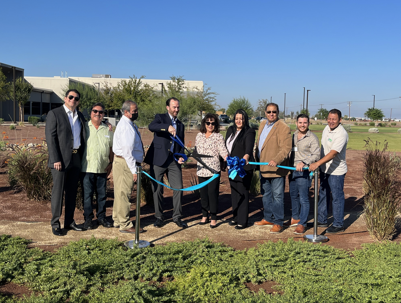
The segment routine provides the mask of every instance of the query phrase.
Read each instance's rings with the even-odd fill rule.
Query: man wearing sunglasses
[[[269,233],[279,233],[283,231],[284,215],[284,195],[285,177],[288,173],[286,169],[277,168],[277,165],[288,166],[289,162],[289,154],[292,148],[291,132],[289,126],[279,119],[279,106],[273,102],[266,105],[265,113],[267,120],[264,120],[260,123],[257,142],[256,157],[261,162],[268,162],[268,165],[260,165],[261,189],[264,212],[264,218],[260,221],[254,223],[257,225],[262,225],[273,226]]]
[[[77,226],[74,220],[74,214],[76,203],[77,185],[81,170],[81,159],[84,151],[86,135],[84,124],[85,120],[83,114],[77,110],[80,99],[80,94],[76,89],[71,89],[66,92],[64,100],[64,105],[50,111],[47,116],[45,133],[49,156],[48,165],[50,167],[53,179],[53,184],[51,200],[52,219],[51,220],[52,231],[54,235],[59,236],[64,235],[61,229],[59,220],[62,214],[63,198],[65,192],[65,213],[64,228],[68,230],[83,231],[81,227]]]
[[[112,227],[112,224],[106,220],[105,216],[106,212],[105,203],[106,205],[106,187],[107,177],[110,173],[112,168],[112,163],[114,156],[112,149],[113,141],[113,133],[105,123],[101,123],[106,112],[102,103],[97,103],[92,106],[90,113],[90,121],[85,123],[85,127],[87,136],[86,142],[86,146],[82,161],[83,182],[83,196],[84,214],[85,222],[83,227],[86,231],[95,227],[92,221],[94,217],[92,203],[94,193],[96,188],[97,196],[97,220],[99,225],[108,228]]]

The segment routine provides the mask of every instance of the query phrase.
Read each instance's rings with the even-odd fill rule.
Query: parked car
[[[229,118],[228,115],[224,114],[220,115],[219,116],[219,121],[222,122],[227,123],[229,122]]]

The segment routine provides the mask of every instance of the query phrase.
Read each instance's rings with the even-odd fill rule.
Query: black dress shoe
[[[213,225],[211,224],[210,223],[210,228],[213,229],[217,227],[219,225],[217,224]]]
[[[234,226],[238,223],[234,220],[230,220],[228,224],[231,226]]]
[[[344,231],[344,229],[345,228],[341,227],[330,226],[326,231],[326,233],[334,234],[340,232]]]
[[[94,229],[94,225],[93,224],[92,219],[87,219],[84,224],[83,227],[84,230],[89,230]]]
[[[157,219],[154,224],[154,227],[159,228],[163,227],[164,225],[164,223],[162,219],[157,218]]]
[[[74,222],[69,225],[70,226],[64,227],[64,229],[78,231],[83,231],[84,229],[80,227],[78,227],[78,225]]]
[[[322,223],[318,222],[317,226],[320,227],[328,227],[328,223]]]
[[[62,229],[60,228],[52,228],[52,233],[57,236],[64,236],[63,232],[62,234]]]
[[[97,220],[99,224],[100,225],[101,225],[106,228],[111,228],[113,226],[110,222],[105,219],[99,219]]]
[[[178,219],[173,222],[179,227],[182,228],[186,228],[188,227],[187,223],[181,221],[181,219]]]
[[[204,222],[201,221],[200,220],[199,225],[205,225],[209,223],[209,218],[206,218],[208,219]]]
[[[239,224],[235,226],[235,229],[241,230],[239,229],[245,229],[246,227],[246,225],[241,225]]]

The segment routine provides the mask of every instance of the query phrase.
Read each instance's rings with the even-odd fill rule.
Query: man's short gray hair
[[[128,111],[129,113],[131,105],[136,105],[137,107],[137,103],[131,100],[126,100],[123,104],[121,110],[122,114],[124,114],[126,110],[127,111]]]

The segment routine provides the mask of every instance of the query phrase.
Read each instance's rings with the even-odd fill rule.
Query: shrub
[[[353,124],[356,126],[358,126],[358,123],[356,122]]]
[[[146,176],[145,174],[141,174],[141,203],[150,204],[148,205],[153,205],[153,192],[151,183],[151,179]],[[150,166],[144,163],[142,165],[142,170],[150,174]]]
[[[33,116],[29,116],[28,118],[28,122],[32,124],[34,126],[35,126],[39,123],[40,119],[39,117]]]
[[[342,126],[344,127],[344,129],[348,132],[352,132],[351,129],[351,125],[347,124]]]
[[[373,142],[369,137],[365,146],[367,151],[364,158],[364,167],[365,165],[364,179],[365,183],[364,188],[365,195],[364,199],[365,219],[368,230],[372,235],[380,241],[392,238],[395,230],[395,225],[397,213],[401,200],[401,183],[398,178],[401,171],[401,161],[399,157],[390,154],[386,151],[388,147],[388,143],[386,140],[383,145],[379,142]]]
[[[391,126],[396,126],[397,123],[393,122],[392,121]]]
[[[15,124],[11,124],[9,127],[10,130],[15,130],[16,129],[16,125]]]
[[[380,127],[384,127],[387,126],[383,123],[378,123],[377,126]]]
[[[37,200],[41,201],[46,200],[50,200],[52,185],[52,177],[50,169],[47,165],[48,155],[47,150],[44,146],[26,148],[14,145],[10,147],[12,150],[9,155],[8,164],[8,174],[10,186],[16,189],[25,191],[29,199]]]
[[[258,196],[261,192],[260,183],[260,178],[259,171],[254,170],[256,171],[253,172],[252,181],[251,179],[250,193],[256,196],[257,194]]]
[[[4,122],[4,119],[2,118],[0,118],[0,124],[1,126]]]

